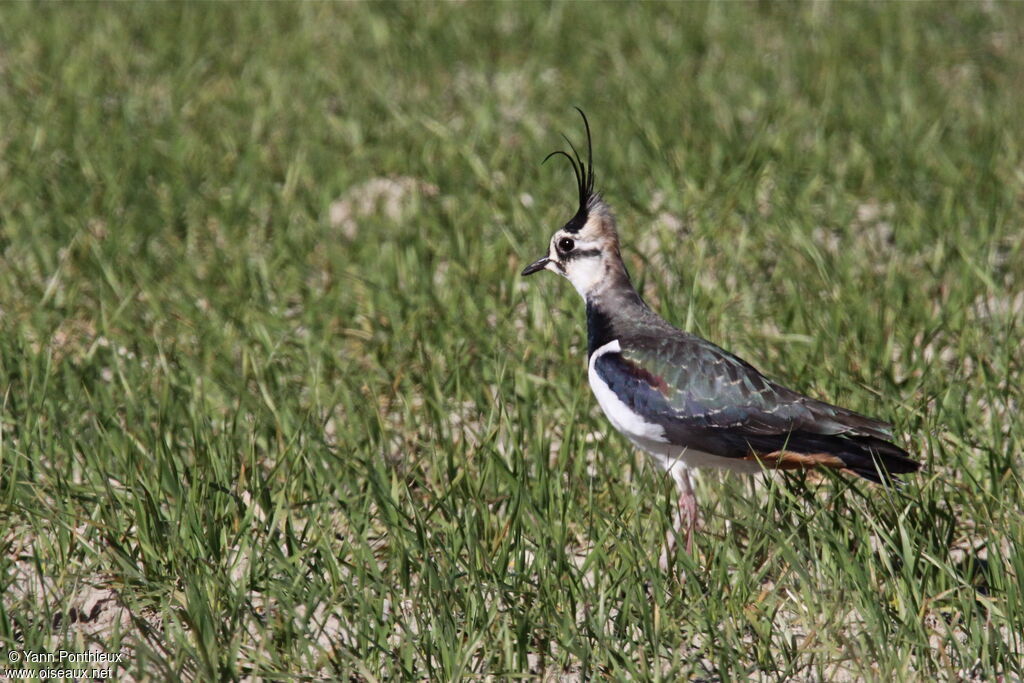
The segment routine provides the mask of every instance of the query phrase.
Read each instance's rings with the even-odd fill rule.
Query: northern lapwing
[[[601,408],[613,426],[672,476],[680,490],[676,520],[662,559],[664,567],[675,538],[682,532],[689,553],[699,511],[688,469],[709,466],[753,474],[768,469],[834,468],[877,483],[890,481],[890,475],[916,472],[921,465],[893,442],[892,425],[803,395],[773,382],[748,363],[708,341],[674,327],[649,308],[633,285],[621,256],[616,221],[607,203],[595,192],[590,127],[580,109],[587,135],[587,162],[566,137],[573,155],[561,149],[545,157],[565,156],[573,167],[578,189],[578,208],[572,218],[553,234],[547,255],[525,267],[523,277],[547,269],[568,279],[585,301],[588,336],[588,380]]]

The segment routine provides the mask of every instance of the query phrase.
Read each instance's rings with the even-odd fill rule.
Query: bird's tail
[[[828,435],[804,432],[794,432],[785,436],[784,441],[777,436],[773,439],[766,437],[747,439],[747,444],[757,455],[752,456],[770,468],[781,469],[809,469],[823,467],[845,471],[876,483],[891,483],[894,475],[908,474],[920,470],[921,463],[911,458],[908,452],[887,440],[873,436],[857,435]]]
[[[845,439],[837,437],[850,444],[835,454],[847,465],[843,469],[875,483],[889,483],[893,475],[909,474],[918,471],[921,467],[921,463],[911,458],[907,451],[888,441],[872,437],[857,437]]]

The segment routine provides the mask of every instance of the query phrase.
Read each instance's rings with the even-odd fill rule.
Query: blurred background
[[[0,9],[0,578],[0,641],[6,648],[128,651],[119,678],[542,676],[881,678],[1022,675],[1021,369],[1024,320],[1023,12],[1016,4],[458,4],[6,6]],[[709,475],[701,484],[707,515],[697,551],[668,576],[656,567],[672,487],[605,424],[586,384],[584,311],[570,285],[552,276],[517,277],[576,209],[570,170],[542,157],[584,134],[574,105],[586,111],[593,131],[597,186],[617,213],[627,262],[644,297],[670,321],[727,347],[794,388],[894,421],[902,442],[929,466],[902,494],[813,476],[758,483]]]

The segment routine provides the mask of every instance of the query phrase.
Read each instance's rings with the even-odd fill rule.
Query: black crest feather
[[[572,155],[563,150],[557,150],[547,155],[541,164],[545,163],[551,158],[557,156],[563,156],[571,163],[577,183],[579,200],[578,209],[575,216],[566,225],[564,229],[569,232],[578,232],[586,222],[588,215],[588,206],[594,195],[594,174],[592,156],[592,142],[591,133],[586,115],[579,107],[575,107],[583,119],[587,140],[587,161],[584,162],[571,140],[563,134],[563,137],[569,145]]]

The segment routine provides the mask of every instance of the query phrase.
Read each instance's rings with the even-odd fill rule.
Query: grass
[[[0,16],[0,643],[9,651],[125,651],[115,676],[133,679],[575,677],[670,679],[908,679],[1024,677],[1024,496],[1022,492],[1024,287],[1023,13],[1010,4],[760,5],[465,5],[2,6]],[[888,420],[928,468],[899,492],[834,477],[702,478],[705,524],[692,557],[677,554],[671,574],[657,568],[672,486],[610,429],[585,385],[583,309],[568,284],[544,273],[524,283],[517,275],[574,209],[568,170],[538,161],[580,127],[572,105],[584,107],[594,128],[599,187],[617,211],[629,263],[645,297],[670,320],[734,350],[783,383]]]

